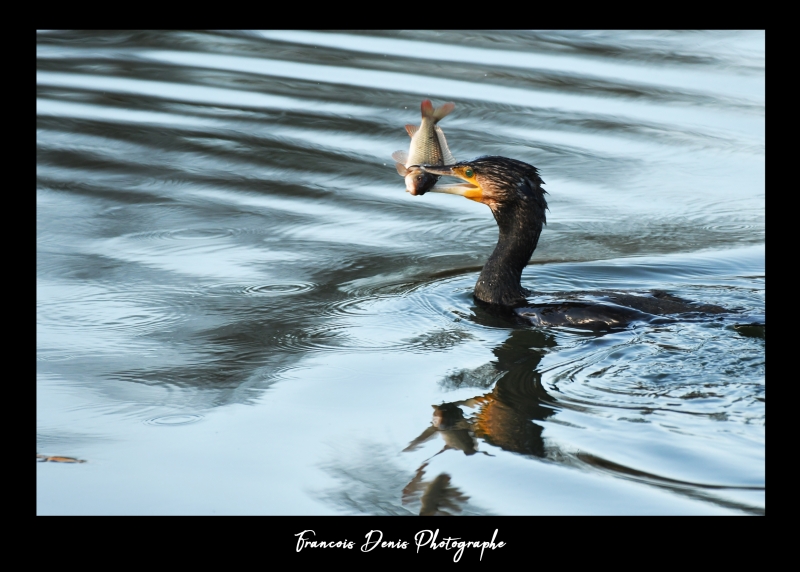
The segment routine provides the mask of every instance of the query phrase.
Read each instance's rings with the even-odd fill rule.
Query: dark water
[[[763,514],[765,510],[765,336],[765,298],[765,36],[763,32],[447,32],[329,33],[42,32],[37,35],[37,453],[86,459],[83,464],[37,463],[37,509],[40,514],[670,514]],[[729,314],[632,327],[605,335],[511,324],[476,307],[470,290],[498,235],[487,207],[450,195],[409,196],[389,155],[409,145],[403,124],[419,122],[419,103],[455,101],[456,110],[441,123],[456,158],[501,154],[537,165],[549,194],[548,222],[522,283],[540,292],[594,289],[654,289],[736,310]]]

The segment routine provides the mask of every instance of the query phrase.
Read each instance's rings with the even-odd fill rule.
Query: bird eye
[[[472,178],[474,174],[473,170],[471,169],[467,169],[465,172],[465,176],[468,178]]]

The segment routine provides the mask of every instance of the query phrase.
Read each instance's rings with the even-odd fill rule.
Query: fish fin
[[[448,147],[444,134],[442,130],[439,126],[435,126],[434,128],[442,153],[443,160],[445,165],[451,165],[457,162]]]
[[[423,489],[424,483],[422,479],[425,474],[425,469],[429,463],[426,462],[420,467],[412,480],[403,488],[402,500],[403,504],[407,504],[420,496],[419,492]]]
[[[405,151],[399,150],[392,153],[392,158],[396,161],[405,165],[407,163],[408,157],[408,153]]]
[[[433,111],[431,116],[434,122],[438,122],[446,116],[453,111],[454,107],[455,106],[453,102],[448,102],[437,108]]]
[[[431,101],[428,99],[422,101],[421,106],[421,112],[422,118],[428,118],[433,119],[434,117],[435,111]]]
[[[398,162],[395,166],[399,175],[403,177],[407,176],[408,171],[404,164]]]
[[[411,124],[407,124],[406,123],[405,128],[409,136],[413,138],[413,136],[418,130],[420,128]]]
[[[417,449],[424,443],[428,441],[435,436],[437,432],[437,427],[430,426],[427,428],[402,451],[407,452],[413,451]]]

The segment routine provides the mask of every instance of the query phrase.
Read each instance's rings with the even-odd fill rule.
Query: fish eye
[[[474,173],[472,169],[466,169],[464,173],[467,178],[472,178],[474,175]]]

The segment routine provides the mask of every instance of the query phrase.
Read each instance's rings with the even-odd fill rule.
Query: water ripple
[[[173,415],[170,415],[154,417],[143,422],[148,425],[161,426],[181,426],[196,423],[202,420],[204,416],[197,414],[177,414]]]
[[[654,415],[663,422],[676,416],[704,416],[710,419],[763,424],[765,419],[763,403],[765,370],[763,348],[760,343],[743,343],[731,338],[732,331],[722,325],[681,323],[655,328],[646,328],[587,341],[566,354],[560,354],[558,364],[545,363],[548,385],[564,404],[593,411],[597,414],[646,421]],[[732,343],[739,347],[735,354],[727,351]]]
[[[504,431],[472,457],[449,449],[431,459],[466,496],[482,499],[489,511],[725,512],[763,510],[765,397],[764,268],[765,49],[763,31],[626,32],[404,31],[334,33],[309,31],[211,32],[46,31],[37,33],[37,418],[62,451],[93,460],[93,468],[81,482],[49,481],[51,471],[41,471],[37,503],[69,512],[129,513],[164,509],[166,497],[180,510],[317,511],[302,487],[327,440],[341,444],[343,494],[364,482],[352,461],[352,435],[379,436],[376,448],[395,453],[406,445],[379,435],[419,434],[429,423],[430,405],[445,402],[477,411]],[[492,313],[474,303],[471,288],[497,240],[497,227],[485,205],[444,195],[409,196],[390,156],[410,144],[403,124],[419,124],[421,99],[456,102],[442,126],[458,159],[496,153],[533,163],[547,182],[548,222],[522,283],[538,292],[657,289],[734,309],[731,315],[638,326],[604,335],[558,329],[543,331]],[[399,459],[397,487],[363,487],[367,507],[397,500],[418,466],[411,455]],[[141,425],[187,427],[164,433],[156,444]],[[202,483],[228,482],[233,474],[239,485],[222,496]],[[211,431],[199,411],[213,411],[225,430]],[[80,494],[101,483],[108,495]],[[506,446],[522,434],[527,445],[516,448]],[[186,454],[153,454],[153,446]],[[385,376],[401,383],[370,383]],[[497,474],[512,476],[497,487]]]

